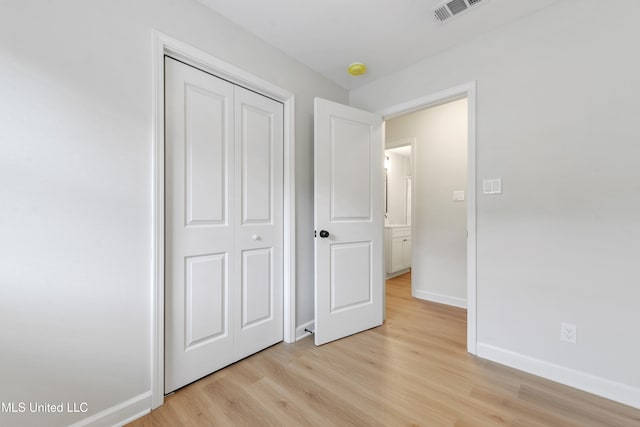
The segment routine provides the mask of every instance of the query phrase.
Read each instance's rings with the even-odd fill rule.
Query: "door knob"
[[[325,230],[321,230],[319,234],[321,238],[325,238],[329,237],[330,233],[329,232]]]
[[[255,233],[252,237],[253,240],[256,241],[260,240],[260,236],[256,234]]]

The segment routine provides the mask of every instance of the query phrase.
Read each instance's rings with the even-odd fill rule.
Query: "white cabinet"
[[[385,270],[388,277],[405,271],[411,267],[412,248],[411,233],[411,226],[390,226],[385,228]]]

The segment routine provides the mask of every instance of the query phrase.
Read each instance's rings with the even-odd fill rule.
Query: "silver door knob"
[[[259,235],[255,234],[252,237],[253,240],[256,241],[260,240],[261,239]]]

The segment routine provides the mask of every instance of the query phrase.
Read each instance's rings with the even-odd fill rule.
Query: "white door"
[[[383,324],[384,275],[383,248],[383,163],[382,118],[378,115],[322,99],[315,98],[314,178],[315,182],[315,229],[317,234],[315,241],[315,344],[319,345]]]
[[[235,361],[283,340],[283,104],[236,86],[235,91],[235,182],[236,242],[235,277],[238,281],[234,297],[236,342]]]
[[[282,105],[168,57],[165,61],[165,263],[165,392],[170,392],[282,339]]]

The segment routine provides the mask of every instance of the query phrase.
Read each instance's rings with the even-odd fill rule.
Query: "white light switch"
[[[502,194],[502,182],[501,178],[496,178],[492,179],[483,179],[483,194]]]
[[[465,200],[465,196],[464,191],[460,190],[458,191],[453,191],[453,201],[463,201]]]

